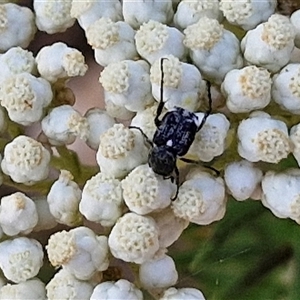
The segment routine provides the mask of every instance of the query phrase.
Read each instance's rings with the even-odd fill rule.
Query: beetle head
[[[176,165],[176,157],[172,151],[170,151],[170,147],[169,147],[165,145],[161,146],[154,146],[151,150],[149,154],[148,161],[149,165],[153,170],[155,173],[163,176],[167,176],[171,175]]]

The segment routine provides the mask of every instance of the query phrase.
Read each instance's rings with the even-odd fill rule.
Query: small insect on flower
[[[161,58],[161,81],[160,100],[154,121],[157,128],[151,141],[139,127],[131,126],[129,128],[138,129],[142,133],[146,140],[151,146],[148,158],[149,165],[157,175],[162,175],[166,179],[175,180],[177,187],[176,193],[172,200],[177,198],[179,186],[179,171],[176,163],[178,156],[180,160],[189,163],[197,163],[199,162],[189,159],[183,157],[188,151],[195,138],[196,133],[204,126],[207,118],[211,113],[212,107],[212,102],[210,90],[210,82],[207,81],[208,96],[209,102],[209,109],[204,113],[204,117],[200,121],[194,113],[180,107],[175,107],[164,115],[160,121],[160,117],[164,106],[163,95],[163,84],[164,80],[163,63],[164,58]],[[216,170],[208,166],[203,166],[211,169]]]

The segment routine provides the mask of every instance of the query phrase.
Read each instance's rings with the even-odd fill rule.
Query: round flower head
[[[148,290],[159,289],[164,289],[176,284],[178,279],[178,275],[174,261],[170,256],[164,255],[162,257],[154,259],[147,261],[140,265],[139,272],[139,279],[142,286]]]
[[[143,300],[143,296],[142,292],[138,289],[130,282],[124,279],[121,279],[116,282],[111,281],[107,281],[99,284],[95,287],[91,296],[90,300],[106,299],[107,300],[125,299],[136,300]]]
[[[216,20],[203,17],[196,23],[187,27],[184,31],[185,37],[183,43],[189,50],[190,56],[193,62],[199,69],[202,75],[219,84],[220,84],[228,71],[242,67],[243,63],[242,57],[240,53],[239,41],[233,33],[224,29],[222,25]]]
[[[267,69],[271,72],[278,72],[282,67],[288,63],[292,51],[294,47],[294,41],[295,35],[293,27],[288,17],[274,13],[268,20],[268,21],[259,25],[254,29],[248,31],[241,42],[241,48],[245,58],[248,63],[263,67]]]
[[[159,242],[160,248],[166,248],[173,244],[176,240],[177,241],[180,236],[185,228],[189,225],[189,221],[178,217],[174,214],[173,210],[169,207],[166,208],[157,212],[151,213],[151,216],[155,221],[159,229]]]
[[[58,42],[49,46],[45,46],[37,53],[36,59],[38,71],[42,77],[53,83],[60,79],[67,79],[73,77],[79,76],[83,76],[86,72],[88,67],[85,63],[85,59],[81,52],[74,48],[69,47],[64,43]]]
[[[300,224],[300,173],[299,169],[290,169],[286,171],[281,173],[277,173],[270,171],[266,173],[262,180],[262,204],[271,210],[274,215],[280,218],[290,218]]]
[[[125,261],[140,264],[154,257],[159,248],[159,233],[158,228],[154,220],[150,217],[143,216],[133,213],[127,213],[120,218],[114,226],[108,238],[108,242],[110,250],[114,257],[121,259]]]
[[[282,159],[287,157],[291,150],[287,127],[285,123],[279,120],[273,119],[266,113],[259,112],[257,113],[252,113],[249,118],[243,120],[238,127],[237,133],[239,141],[238,148],[238,152],[240,156],[252,162],[262,161],[272,163],[277,163]]]
[[[165,24],[171,23],[174,14],[173,9],[172,0],[159,1],[155,0],[148,1],[146,2],[142,0],[135,1],[129,0],[124,0],[122,3],[123,14],[125,22],[132,26],[133,28],[138,29],[142,24],[151,20],[159,22]]]
[[[200,225],[207,225],[215,221],[222,219],[225,213],[226,207],[226,199],[224,182],[222,178],[216,178],[207,173],[199,171],[195,172],[191,171],[179,189],[178,197],[176,199],[172,204],[172,208],[176,216]]]
[[[170,287],[172,288],[167,289],[159,300],[178,300],[176,299],[185,300],[205,300],[205,298],[202,292],[194,288],[183,288],[177,289],[173,287]]]
[[[148,164],[138,166],[132,171],[129,174],[122,182],[123,196],[126,204],[130,210],[136,213],[143,215],[156,210],[162,209],[166,207],[170,204],[172,196],[175,194],[176,189],[176,185],[169,180],[165,180],[162,176],[155,174]]]
[[[137,53],[136,48],[134,42],[134,38],[135,32],[131,26],[126,23],[122,21],[114,22],[110,19],[105,17],[99,19],[87,28],[86,33],[87,40],[94,50],[95,60],[99,65],[106,66],[117,61],[133,59],[137,57]]]
[[[89,147],[95,150],[97,150],[99,146],[100,140],[100,135],[103,133],[115,124],[115,120],[110,116],[108,115],[106,111],[96,107],[88,110],[84,116],[86,119],[88,123],[89,127],[88,136],[86,142]]]
[[[47,200],[51,214],[52,214],[57,222],[69,226],[76,226],[82,222],[82,217],[79,211],[79,204],[81,197],[81,191],[77,183],[73,181],[73,176],[69,171],[65,170],[61,170],[61,173],[57,181],[53,183],[47,197]]]
[[[46,196],[41,196],[43,197],[35,198],[34,201],[38,216],[38,221],[36,225],[33,229],[33,232],[37,232],[54,228],[57,224],[56,220],[55,219],[52,215],[50,211]]]
[[[0,210],[0,224],[4,233],[7,235],[11,236],[19,234],[27,234],[31,232],[36,225],[38,221],[38,216],[36,208],[34,201],[22,193],[21,192],[17,192],[8,196],[2,197],[1,201]]]
[[[50,104],[53,96],[50,83],[44,79],[35,77],[29,73],[18,73],[10,76],[2,82],[0,93],[0,102],[3,107],[5,107],[11,120],[19,124],[26,126],[31,125],[42,118],[44,108]]]
[[[36,278],[15,284],[11,284],[9,283],[0,288],[0,299],[22,300],[35,299],[42,300],[46,299],[46,294],[45,285],[40,279]]]
[[[220,22],[222,18],[222,14],[219,8],[219,4],[218,0],[213,0],[209,1],[205,0],[196,0],[192,1],[188,0],[183,0],[179,2],[176,12],[174,16],[174,22],[177,27],[183,29],[190,25],[197,23],[201,18],[206,17],[213,19],[218,19]]]
[[[201,130],[196,133],[195,139],[188,152],[188,154],[194,156],[202,161],[206,162],[210,161],[215,157],[220,155],[224,152],[226,144],[226,139],[230,124],[229,120],[222,114],[219,113],[211,115],[207,118],[205,123]],[[196,113],[200,121],[204,118],[204,113]]]
[[[101,171],[102,172],[117,178],[125,177],[124,176],[137,166],[147,162],[148,150],[144,142],[144,138],[138,130],[126,128],[123,124],[116,124],[100,136],[100,143],[96,158]]]
[[[20,47],[13,47],[8,50],[8,51],[1,55],[0,56],[1,71],[0,75],[0,79],[1,85],[4,80],[5,80],[10,76],[16,74],[22,73],[25,72],[33,74],[37,73],[36,72],[36,64],[35,59],[32,52],[25,50]]]
[[[273,77],[272,94],[272,98],[284,109],[294,114],[300,114],[300,63],[295,63],[293,64],[289,64],[283,68],[279,74],[277,74]]]
[[[259,24],[268,19],[275,11],[277,2],[273,0],[258,1],[254,0],[235,1],[221,0],[220,3],[220,9],[229,23],[240,26],[245,30],[249,30],[255,28]]]
[[[48,175],[49,171],[50,154],[47,149],[44,148],[42,144],[31,138],[26,136],[20,135],[11,142],[7,144],[4,150],[4,156],[1,164],[2,172],[11,177],[13,181],[30,185],[45,179]]]
[[[298,9],[291,15],[290,20],[294,28],[296,34],[295,41],[294,40],[296,48],[300,48],[300,9]]]
[[[15,46],[19,46],[26,49],[33,38],[36,32],[36,28],[35,24],[34,15],[30,9],[26,7],[11,3],[6,3],[4,4],[0,4],[0,17],[1,21],[0,30],[0,52],[4,52],[11,48]]]
[[[103,226],[113,226],[122,213],[122,206],[123,202],[121,184],[120,180],[116,179],[112,176],[107,175],[102,173],[99,173],[87,181],[83,189],[82,196],[79,207],[81,213],[85,216],[87,220],[94,222],[99,223]]]
[[[249,198],[253,198],[253,195],[256,199],[257,194],[260,194],[260,185],[263,174],[261,170],[255,167],[252,163],[245,160],[240,161],[231,163],[226,166],[224,172],[224,179],[227,187],[230,193],[236,200],[241,201],[245,200]]]
[[[39,30],[47,32],[48,34],[52,34],[60,32],[63,32],[70,27],[75,23],[76,19],[71,17],[70,13],[72,2],[72,0],[56,0],[46,1],[34,0],[33,5],[35,13],[36,19],[36,24]]]
[[[200,106],[199,98],[206,92],[206,85],[201,76],[200,72],[194,65],[186,63],[180,62],[178,58],[172,55],[167,55],[163,61],[160,58],[156,60],[151,67],[150,72],[150,77],[153,97],[158,101],[160,101],[161,93],[161,68],[162,66],[164,75],[163,79],[163,99],[165,103],[165,107],[169,110],[175,107],[182,107],[191,111],[196,111]]]
[[[248,66],[238,70],[236,69],[228,72],[225,77],[221,87],[223,93],[226,98],[226,104],[229,110],[234,113],[244,113],[259,109],[266,107],[269,103],[271,99],[271,89],[272,81],[270,77],[270,73],[264,68],[259,68],[255,66]]]
[[[64,268],[59,270],[49,282],[46,287],[47,295],[47,299],[52,300],[61,299],[63,294],[64,299],[71,299],[90,300],[90,296],[92,295],[93,289],[93,285],[87,281],[79,280]]]
[[[119,106],[123,106],[128,110],[136,112],[137,111],[142,111],[150,104],[154,102],[151,92],[151,87],[149,73],[149,65],[143,60],[134,61],[130,60],[122,60],[124,61],[112,63],[105,67],[100,76],[99,80],[104,89],[104,96],[106,100],[110,101]]]
[[[137,112],[135,116],[133,117],[131,121],[130,126],[139,127],[145,134],[151,140],[157,128],[156,127],[154,121],[157,111],[158,103],[156,102],[151,106],[142,111]]]
[[[46,248],[49,260],[53,266],[62,266],[79,280],[88,280],[97,272],[106,270],[109,264],[108,257],[108,253],[107,236],[96,236],[92,230],[86,227],[78,227],[68,231],[63,231],[52,234],[49,239]]]
[[[155,60],[166,55],[172,54],[182,60],[186,60],[187,51],[183,44],[183,40],[184,36],[179,30],[173,27],[169,27],[163,24],[156,21],[150,20],[150,21],[141,25],[135,36],[136,48],[140,56],[146,60],[151,64],[153,64]]]
[[[16,283],[23,282],[27,280],[32,278],[37,275],[40,269],[43,264],[43,259],[44,253],[41,244],[37,240],[31,239],[24,237],[18,237],[11,240],[7,240],[0,243],[0,267],[5,277],[9,280]]]
[[[71,10],[71,16],[76,18],[80,26],[86,31],[88,27],[96,21],[103,17],[108,18],[115,22],[123,19],[122,14],[122,9],[121,4],[119,0],[109,0],[111,1],[103,0],[84,0],[86,1],[78,0],[73,0]]]
[[[49,141],[52,145],[63,145],[70,144],[74,142],[77,136],[80,138],[85,140],[88,134],[88,123],[85,118],[81,116],[79,112],[75,110],[72,106],[68,105],[64,105],[53,108],[47,116],[43,118],[41,123],[42,129],[44,133],[47,137]]]

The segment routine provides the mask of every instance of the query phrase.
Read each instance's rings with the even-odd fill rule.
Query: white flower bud
[[[6,278],[11,281],[17,283],[25,281],[37,275],[40,269],[43,264],[43,259],[44,253],[41,244],[37,240],[31,239],[24,237],[18,237],[11,240],[7,240],[0,243],[0,266]]]
[[[93,290],[93,285],[86,281],[79,280],[65,269],[59,270],[46,286],[47,296],[47,300],[55,300],[63,298],[66,299],[71,299],[90,300]]]
[[[172,202],[172,208],[176,216],[200,225],[207,225],[215,221],[222,219],[226,210],[226,204],[225,185],[222,178],[216,178],[209,174],[196,169],[195,171],[190,172],[183,184],[180,186],[178,196],[175,201]]]
[[[143,296],[142,292],[138,289],[130,282],[124,279],[121,279],[116,282],[110,281],[109,281],[98,284],[94,289],[92,294],[90,300],[97,300],[99,299],[114,300],[118,299],[143,300]]]
[[[155,125],[154,120],[157,113],[157,111],[158,103],[156,102],[151,106],[142,111],[137,112],[135,116],[132,119],[130,125],[131,126],[139,127],[144,132],[147,137],[151,140],[157,128]]]
[[[73,108],[72,106],[68,105],[64,105],[53,108],[47,116],[42,119],[41,123],[42,129],[44,133],[47,137],[52,145],[65,145],[72,144],[75,140],[77,136],[80,138],[85,140],[88,135],[88,123],[86,118],[82,117],[80,113]]]
[[[103,226],[113,226],[122,213],[122,206],[123,202],[121,184],[120,180],[116,179],[113,177],[102,173],[98,173],[86,182],[82,192],[82,198],[80,202],[79,208],[81,213],[90,221],[94,222],[99,223]]]
[[[115,22],[119,21],[123,19],[122,14],[122,9],[121,4],[119,0],[109,0],[111,1],[103,0],[84,0],[86,1],[78,0],[73,0],[71,10],[71,16],[76,18],[80,26],[86,31],[88,27],[96,21],[103,17],[108,18]]]
[[[0,299],[3,300],[8,300],[6,299],[15,300],[26,300],[30,299],[41,300],[46,300],[46,295],[45,284],[39,279],[35,278],[16,284],[9,284],[9,283],[3,286],[0,290]]]
[[[0,76],[0,81],[1,83],[11,75],[17,74],[25,72],[33,74],[37,73],[36,72],[36,64],[35,59],[32,52],[25,50],[20,47],[13,47],[8,50],[8,51],[1,55],[0,56],[1,71]]]
[[[279,218],[290,218],[300,224],[300,173],[299,169],[290,169],[282,173],[277,173],[270,171],[266,173],[262,180],[262,188],[263,192],[262,199],[262,204],[271,210],[273,214]]]
[[[172,0],[168,0],[162,1],[153,0],[145,2],[144,0],[138,0],[134,1],[130,0],[123,0],[122,5],[123,14],[125,22],[126,22],[134,28],[138,29],[142,24],[151,20],[166,24],[170,23],[172,20],[174,12],[173,11]]]
[[[161,298],[158,299],[161,300],[178,300],[176,299],[185,300],[205,300],[205,298],[202,292],[194,288],[183,288],[177,289],[173,287],[172,287],[167,290],[166,290]]]
[[[230,126],[230,123],[227,118],[222,114],[219,113],[210,115],[207,119],[205,123],[201,130],[197,132],[194,140],[188,152],[191,155],[202,161],[206,162],[210,161],[215,157],[221,155],[225,151],[226,141],[227,134]],[[199,120],[202,120],[204,116],[204,113],[196,113]]]
[[[197,23],[201,18],[206,17],[213,19],[218,19],[216,20],[221,21],[222,17],[222,13],[219,9],[219,4],[218,0],[213,0],[209,1],[205,0],[199,0],[193,1],[187,0],[183,0],[179,2],[176,12],[174,16],[174,22],[177,27],[184,29],[188,26]]]
[[[272,94],[272,98],[284,109],[294,114],[300,114],[300,63],[296,63],[292,64],[289,64],[284,67],[281,72],[273,76]]]
[[[288,17],[274,13],[268,20],[268,21],[259,25],[254,29],[248,31],[241,42],[241,48],[245,58],[248,63],[263,67],[267,69],[271,72],[278,72],[282,67],[288,63],[292,51],[294,47],[294,41],[295,35],[293,27]]]
[[[73,181],[74,177],[69,171],[65,170],[61,170],[61,173],[57,181],[53,183],[47,197],[47,200],[51,214],[52,214],[57,222],[63,224],[70,226],[74,226],[79,225],[82,221],[82,217],[79,211],[79,204],[81,197],[81,191],[77,183]]]
[[[82,53],[78,50],[74,48],[69,47],[64,43],[58,42],[48,46],[44,46],[38,53],[36,57],[37,67],[39,72],[41,76],[51,82],[55,82],[59,79],[67,79],[71,77],[82,76],[85,74],[88,68],[85,63],[85,59]]]
[[[31,125],[42,118],[44,108],[50,104],[53,96],[50,83],[44,79],[35,77],[29,73],[18,73],[10,76],[2,82],[0,92],[0,101],[2,106],[6,108],[10,119],[15,122],[26,126]]]
[[[178,275],[174,261],[170,256],[165,255],[159,258],[147,261],[141,264],[139,270],[139,279],[143,287],[149,290],[156,289],[164,289],[176,284],[178,279]]]
[[[238,162],[233,162],[229,164],[225,167],[224,174],[224,179],[227,186],[231,194],[236,200],[241,201],[245,200],[252,197],[252,195],[257,196],[258,192],[260,195],[260,184],[263,174],[261,170],[255,167],[252,163],[245,160],[242,160]]]
[[[155,221],[159,229],[159,244],[161,249],[166,248],[173,244],[181,235],[184,229],[189,225],[189,221],[178,217],[174,214],[173,210],[169,207],[167,208],[157,212],[151,213],[151,215],[150,215]]]
[[[123,197],[126,204],[130,210],[138,214],[144,215],[153,211],[162,209],[166,207],[170,204],[172,196],[176,193],[176,185],[169,180],[165,180],[162,176],[155,174],[148,164],[138,166],[129,173],[126,178],[122,180]]]
[[[50,155],[49,151],[44,148],[42,144],[31,138],[26,136],[20,135],[11,142],[7,144],[4,150],[4,155],[3,159],[1,163],[1,167],[3,172],[11,177],[13,181],[30,185],[36,182],[43,180],[48,176],[49,170]]]
[[[36,33],[36,29],[33,12],[29,8],[11,3],[0,4],[0,17],[1,21],[0,32],[0,51],[4,52],[11,48],[15,46],[19,46],[26,49]]]
[[[158,228],[154,220],[150,217],[143,216],[132,213],[127,213],[120,218],[114,226],[108,238],[108,242],[110,250],[114,257],[119,258],[125,261],[140,264],[154,257],[155,254],[159,248],[159,233]]]
[[[189,47],[190,56],[193,62],[199,69],[202,75],[211,79],[218,84],[222,82],[223,79],[228,71],[242,67],[243,61],[240,51],[239,41],[233,33],[224,29],[222,25],[216,20],[203,17],[196,23],[187,27],[184,31],[185,37],[183,43],[188,49]]]
[[[287,127],[285,123],[279,120],[273,119],[266,113],[260,114],[255,114],[249,115],[249,118],[245,119],[240,123],[237,131],[238,139],[239,139],[238,150],[240,156],[252,162],[263,161],[271,163],[277,163],[282,159],[287,157],[291,150]]]
[[[114,22],[108,18],[100,18],[89,26],[86,31],[87,40],[94,50],[94,54],[96,62],[100,65],[105,66],[109,64],[117,61],[134,59],[138,56],[136,48],[134,42],[134,38],[135,32],[131,26],[126,23],[122,21]]]
[[[86,227],[78,227],[69,231],[65,231],[57,232],[51,235],[48,241],[48,245],[46,247],[49,260],[53,266],[62,266],[77,278],[81,280],[88,280],[97,272],[106,270],[109,264],[108,257],[108,251],[107,236],[96,236],[92,230]]]
[[[95,150],[97,150],[99,146],[100,140],[100,135],[103,133],[115,124],[115,120],[110,116],[108,115],[106,111],[95,107],[96,108],[90,108],[86,113],[84,116],[86,119],[88,123],[89,127],[88,136],[86,142],[89,147]]]
[[[264,68],[259,68],[255,66],[248,66],[238,70],[236,69],[230,71],[226,74],[221,86],[222,92],[226,98],[226,104],[228,108],[231,112],[238,113],[244,113],[259,109],[266,107],[269,103],[271,99],[271,89],[272,81],[270,77],[270,73]]]
[[[109,99],[104,99],[105,103],[105,108],[108,115],[114,118],[120,119],[123,120],[128,120],[132,119],[135,114],[134,112],[127,110],[124,106],[120,106],[115,104]]]
[[[229,23],[240,26],[245,30],[249,30],[255,28],[259,24],[268,19],[274,12],[276,8],[277,1],[271,0],[258,1],[254,0],[238,1],[234,1],[220,0],[220,9],[223,13]]]
[[[47,32],[48,34],[52,34],[65,31],[75,23],[76,19],[71,17],[70,13],[72,2],[72,0],[54,0],[48,1],[34,0],[33,5],[35,13],[36,20],[36,24],[39,30]]]
[[[36,208],[38,216],[38,221],[35,227],[33,228],[33,232],[37,232],[54,228],[57,224],[57,223],[55,219],[52,215],[50,211],[48,202],[46,197],[39,197],[41,198],[34,199],[34,201]]]
[[[294,40],[296,48],[300,48],[300,9],[298,9],[290,16],[290,20],[294,28],[296,34],[295,41]]]
[[[181,60],[185,60],[187,55],[187,51],[183,44],[183,40],[184,36],[179,30],[174,27],[169,27],[163,24],[156,21],[150,20],[150,21],[141,25],[135,36],[136,47],[139,54],[142,57],[146,60],[151,64],[153,64],[155,60],[166,55],[172,54],[177,57]]]
[[[163,83],[163,99],[165,103],[165,107],[169,110],[175,107],[182,107],[191,111],[195,111],[200,107],[201,103],[199,100],[206,92],[206,86],[198,69],[194,65],[186,63],[180,62],[178,58],[172,55],[167,55],[163,61],[164,82]],[[161,85],[161,57],[152,64],[150,71],[150,77],[153,97],[158,101],[160,101]]]
[[[122,60],[124,61],[112,63],[105,67],[101,74],[99,80],[104,89],[104,97],[118,106],[122,106],[131,111],[142,111],[154,101],[151,91],[151,87],[148,64],[143,60],[134,61],[128,60]]]
[[[126,175],[137,166],[147,162],[148,150],[144,142],[144,138],[138,130],[126,128],[123,124],[116,124],[100,136],[100,143],[96,158],[101,171],[102,172],[120,179]]]
[[[38,216],[36,208],[34,201],[22,193],[21,192],[17,192],[8,196],[2,197],[1,201],[0,210],[0,224],[4,233],[10,236],[21,234],[27,234],[31,232],[36,225],[38,221]]]
[[[292,151],[293,155],[297,161],[298,165],[300,165],[300,123],[299,123],[295,125],[290,129],[290,139],[292,143]]]

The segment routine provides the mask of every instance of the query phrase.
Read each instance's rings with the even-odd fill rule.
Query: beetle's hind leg
[[[204,115],[203,119],[202,119],[200,124],[197,129],[198,132],[204,125],[209,115],[211,114],[212,110],[212,102],[211,89],[211,85],[210,81],[207,80],[206,82],[208,98],[209,102],[209,106],[207,110],[204,114]]]
[[[211,170],[216,173],[215,174],[216,176],[220,176],[220,171],[210,166],[204,164],[200,161],[198,161],[182,157],[179,157],[180,160],[187,163],[199,165],[204,168]]]
[[[140,127],[134,126],[130,126],[127,128],[132,129],[134,129],[139,130],[148,144],[152,147],[153,147],[153,143],[147,136]]]

